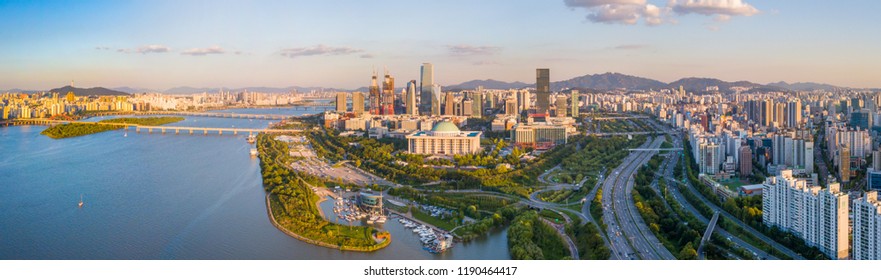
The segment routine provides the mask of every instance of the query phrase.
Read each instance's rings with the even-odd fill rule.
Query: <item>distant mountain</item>
[[[527,83],[519,82],[509,82],[499,81],[491,79],[485,80],[473,80],[454,85],[449,85],[444,87],[444,89],[451,89],[468,90],[475,89],[480,86],[482,86],[486,89],[518,89],[526,87],[532,85]]]
[[[728,82],[713,78],[699,78],[691,77],[689,78],[684,78],[673,82],[668,85],[669,88],[678,89],[681,85],[686,91],[693,92],[702,92],[706,91],[707,87],[717,86],[720,91],[728,91],[733,87],[738,87],[767,90],[781,90],[785,91],[787,89],[777,87],[758,84],[747,81]]]
[[[602,74],[588,75],[573,78],[568,80],[551,83],[551,90],[558,91],[567,88],[576,88],[602,90],[624,89],[637,90],[643,90],[667,88],[667,84],[659,81],[645,78],[616,73],[606,73]]]
[[[58,93],[62,95],[72,91],[76,96],[125,96],[130,94],[125,92],[109,89],[101,87],[85,88],[78,88],[70,86],[66,86],[49,90],[49,92],[54,92]]]
[[[818,90],[831,91],[843,88],[842,87],[826,84],[807,82],[799,82],[791,84],[787,83],[783,81],[779,81],[781,82],[767,84],[771,86],[783,88],[795,91],[809,91]]]
[[[295,86],[279,88],[279,87],[258,87],[228,88],[222,88],[225,91],[233,92],[234,93],[247,91],[248,92],[275,93],[288,93],[294,91],[302,93],[307,93],[313,91],[348,91],[350,90],[318,87],[303,87]],[[200,87],[200,88],[185,86],[181,86],[168,89],[162,92],[168,94],[185,94],[210,93],[215,93],[220,92],[221,88],[215,87]]]
[[[136,88],[130,87],[124,86],[126,87],[122,87],[110,88],[113,90],[129,93],[131,94],[138,93],[158,92],[157,90],[142,88]]]

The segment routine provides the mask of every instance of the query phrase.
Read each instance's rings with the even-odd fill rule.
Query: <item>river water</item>
[[[443,254],[433,255],[423,250],[417,236],[393,219],[382,227],[392,233],[393,241],[387,248],[371,253],[344,252],[303,243],[280,232],[268,220],[258,161],[247,154],[251,146],[245,140],[246,135],[201,135],[201,130],[192,136],[182,130],[181,135],[117,130],[79,137],[55,140],[39,134],[43,126],[0,127],[0,259],[508,259],[507,238],[503,229],[467,244],[459,244]],[[263,128],[268,124],[265,120],[187,117],[172,126]],[[296,107],[268,109],[237,109],[226,111],[241,113],[298,115],[318,112]],[[76,207],[82,195],[84,208]]]

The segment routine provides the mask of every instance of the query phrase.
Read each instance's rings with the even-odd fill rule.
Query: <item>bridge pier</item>
[[[194,134],[194,130],[192,129],[190,129],[189,132],[190,135],[193,135]]]
[[[140,127],[136,127],[136,133],[140,133],[141,130]]]
[[[208,134],[208,130],[206,128],[203,132],[205,133],[202,135],[207,135]]]
[[[234,135],[237,135],[238,130],[234,130]]]
[[[161,131],[162,134],[166,134],[166,129],[164,128],[162,128]]]
[[[218,131],[218,135],[222,135],[222,130],[219,129]]]
[[[181,130],[177,129],[175,131],[176,136],[177,135],[179,135],[179,131]]]
[[[152,134],[152,130],[154,130],[152,128],[148,128],[148,134]]]

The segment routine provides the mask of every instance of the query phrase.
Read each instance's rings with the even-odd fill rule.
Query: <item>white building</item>
[[[419,131],[406,136],[408,144],[408,152],[415,154],[448,155],[473,154],[480,152],[480,139],[483,132],[477,131],[460,131],[456,125],[446,120],[435,125],[431,131]]]
[[[808,245],[817,247],[831,259],[846,259],[849,254],[848,231],[849,227],[848,208],[848,194],[840,192],[839,183],[830,184],[825,190],[818,186],[809,186],[805,179],[794,178],[791,170],[782,170],[778,176],[768,178],[763,187],[763,222],[769,226],[776,226],[782,230],[789,231],[804,239]]]
[[[866,192],[865,197],[853,200],[853,260],[881,260],[881,202],[878,201],[877,191]]]

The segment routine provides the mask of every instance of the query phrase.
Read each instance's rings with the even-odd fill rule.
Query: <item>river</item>
[[[304,243],[286,235],[274,227],[268,220],[257,158],[248,157],[249,144],[244,140],[247,135],[190,135],[182,131],[180,135],[117,130],[79,137],[55,140],[40,134],[42,126],[0,127],[0,214],[0,259],[509,259],[506,234],[501,230],[466,244],[459,244],[443,254],[433,255],[423,250],[417,237],[395,220],[391,220],[383,227],[392,233],[393,243],[386,248],[372,253],[345,252]],[[268,124],[266,120],[187,117],[184,121],[170,125],[179,126],[263,128]],[[293,107],[283,108],[224,110],[239,113],[299,115],[318,112]],[[84,208],[76,207],[82,195]]]

